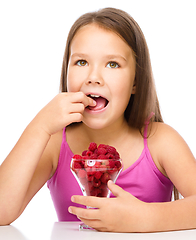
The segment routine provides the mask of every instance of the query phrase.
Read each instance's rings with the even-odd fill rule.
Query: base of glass
[[[94,230],[94,229],[83,223],[79,225],[79,230]]]

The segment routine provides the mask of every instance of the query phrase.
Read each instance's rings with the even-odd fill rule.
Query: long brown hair
[[[125,111],[125,118],[130,126],[138,129],[142,134],[142,130],[149,115],[153,112],[155,113],[151,121],[158,122],[163,122],[156,91],[152,71],[150,57],[148,47],[144,36],[142,31],[136,21],[127,13],[119,9],[111,8],[105,8],[98,11],[94,12],[87,13],[78,18],[72,26],[68,35],[64,56],[61,75],[60,92],[67,92],[67,71],[70,54],[70,46],[73,38],[78,30],[82,27],[91,23],[95,23],[104,28],[114,32],[120,36],[130,47],[133,51],[135,56],[136,66],[135,80],[136,92],[135,94],[132,94],[127,107]],[[178,199],[178,193],[174,186],[175,192],[175,199]]]

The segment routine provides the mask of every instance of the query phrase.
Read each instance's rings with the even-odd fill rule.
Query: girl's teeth
[[[97,97],[97,98],[101,96],[97,95],[90,94],[91,97]]]

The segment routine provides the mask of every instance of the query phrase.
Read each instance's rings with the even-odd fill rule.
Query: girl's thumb
[[[111,180],[109,180],[107,184],[109,189],[115,197],[117,197],[122,193],[123,189],[117,185]]]

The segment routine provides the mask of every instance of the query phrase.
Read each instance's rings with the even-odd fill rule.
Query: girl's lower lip
[[[107,106],[99,110],[95,110],[91,109],[91,111],[89,108],[85,108],[85,110],[87,113],[94,114],[98,114],[104,112],[107,108],[109,104],[108,102]]]

